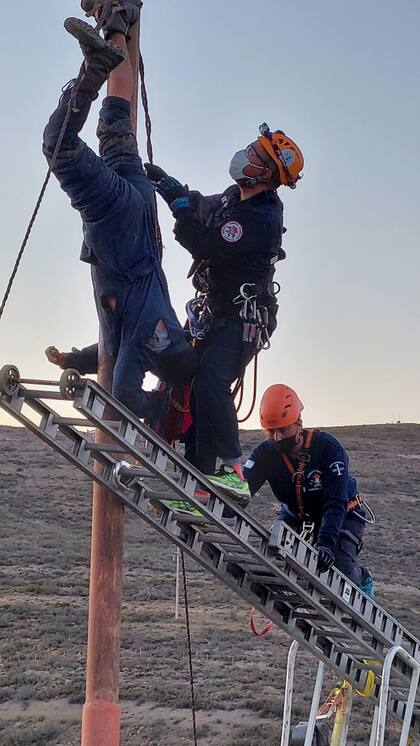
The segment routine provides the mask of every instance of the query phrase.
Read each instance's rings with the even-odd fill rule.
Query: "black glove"
[[[149,163],[145,163],[144,167],[147,176],[151,182],[155,184],[169,175],[160,167],[154,164]]]
[[[153,184],[155,190],[165,201],[171,208],[175,200],[179,200],[180,198],[184,198],[181,205],[175,205],[175,209],[179,206],[188,207],[189,203],[188,199],[189,191],[188,186],[184,185],[184,186],[176,179],[170,176],[159,167],[152,164],[146,163],[144,166],[147,176]]]
[[[333,552],[327,548],[317,544],[316,543],[315,548],[318,552],[318,556],[317,569],[319,569],[322,574],[327,571],[333,566],[335,559]]]

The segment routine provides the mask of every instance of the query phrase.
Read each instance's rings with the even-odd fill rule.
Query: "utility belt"
[[[239,293],[230,300],[226,300],[226,296],[220,298],[209,290],[198,292],[196,297],[187,303],[186,308],[190,331],[193,338],[200,340],[204,339],[216,318],[238,318],[242,321],[243,329],[243,342],[255,345],[257,351],[270,348],[270,338],[276,326],[276,317],[278,306],[275,296],[281,291],[278,283],[264,281],[259,283],[244,283],[239,289]]]
[[[237,308],[239,317],[242,321],[243,327],[243,342],[255,345],[257,351],[270,348],[270,338],[276,326],[277,303],[276,296],[280,291],[280,284],[272,282],[262,283],[245,283],[240,287],[239,292],[233,299],[233,306]]]

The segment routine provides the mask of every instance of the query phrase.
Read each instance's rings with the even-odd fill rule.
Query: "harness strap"
[[[349,501],[347,507],[347,511],[349,512],[355,509],[355,508],[362,507],[363,501],[364,503],[363,497],[358,494],[360,493],[357,493],[353,499]]]
[[[286,454],[281,454],[282,459],[291,474],[294,485],[299,517],[302,519],[306,516],[303,499],[303,486],[306,468],[310,460],[310,454],[309,452],[316,429],[310,429],[307,433],[303,447],[299,454],[299,460],[297,470],[295,470],[292,463]]]

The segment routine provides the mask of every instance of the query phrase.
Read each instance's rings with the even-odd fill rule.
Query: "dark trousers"
[[[192,387],[191,406],[193,423],[187,435],[185,446],[185,456],[189,461],[205,474],[214,474],[217,457],[224,459],[239,459],[242,454],[239,438],[239,428],[231,389],[233,383],[243,372],[255,353],[255,345],[242,342],[242,321],[238,319],[216,319],[213,324],[202,346],[199,370]]]
[[[334,566],[345,575],[353,582],[360,587],[365,584],[370,574],[367,568],[362,566],[357,563],[357,557],[362,547],[362,538],[364,533],[365,523],[357,517],[356,513],[352,512],[347,514],[339,534],[338,540],[334,550],[335,558]],[[277,519],[285,523],[298,533],[302,532],[303,522],[289,513],[288,511],[283,508],[277,513]],[[315,542],[316,540],[317,527],[315,525]]]
[[[154,332],[158,322],[163,321],[167,334],[167,351],[175,355],[189,350],[184,332],[171,305],[166,280],[160,265],[156,240],[156,219],[153,189],[143,170],[135,136],[131,128],[129,103],[122,99],[111,97],[106,98],[102,107],[98,129],[101,158],[80,139],[79,134],[88,116],[91,100],[87,94],[79,93],[75,101],[59,155],[52,170],[83,220],[84,241],[81,258],[92,264],[92,278],[97,311],[107,352],[116,357],[112,393],[138,416],[150,418],[156,416],[153,395],[141,388],[146,371],[156,369],[161,350],[157,350]],[[44,153],[50,162],[72,94],[70,89],[64,93],[44,132]]]

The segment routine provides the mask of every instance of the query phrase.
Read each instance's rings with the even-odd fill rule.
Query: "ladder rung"
[[[94,428],[94,426],[89,420],[80,418],[72,417],[68,417],[54,416],[51,423],[59,425],[80,426]]]
[[[259,582],[265,585],[268,585],[286,587],[283,579],[277,578],[273,576],[266,575],[250,574],[249,579],[253,582]]]
[[[25,390],[25,399],[45,399],[64,400],[64,397],[60,394],[62,393],[55,391],[41,390],[32,390]]]
[[[126,453],[126,448],[122,445],[111,443],[94,443],[89,441],[85,443],[85,449],[95,452],[118,453]]]

